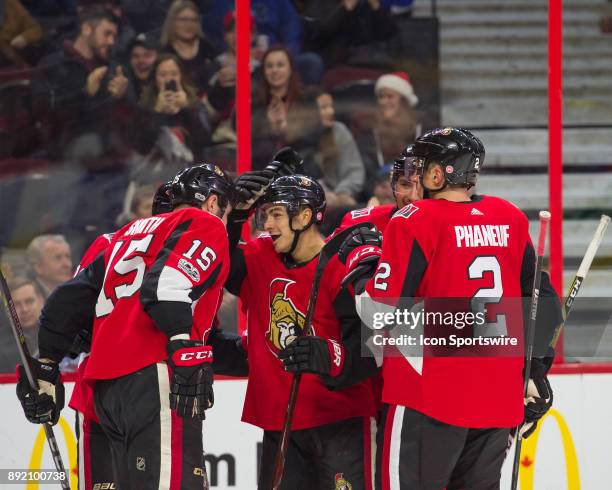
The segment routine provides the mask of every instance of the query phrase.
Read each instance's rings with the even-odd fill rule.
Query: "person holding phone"
[[[141,153],[148,153],[155,143],[162,127],[169,127],[189,148],[193,153],[195,159],[200,158],[203,150],[210,142],[211,134],[211,125],[209,115],[205,107],[197,97],[196,90],[186,78],[179,59],[173,54],[163,53],[158,58],[153,67],[149,86],[144,89],[141,98],[140,105],[142,109],[141,116],[141,136],[139,144]]]

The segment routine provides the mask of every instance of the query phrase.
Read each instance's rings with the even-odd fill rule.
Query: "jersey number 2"
[[[468,275],[469,279],[482,279],[485,272],[491,272],[493,277],[493,285],[489,288],[481,288],[476,291],[471,300],[471,307],[473,312],[479,312],[486,313],[486,304],[496,304],[500,302],[503,294],[503,290],[501,272],[501,268],[498,259],[494,256],[478,256],[473,260],[468,269]],[[506,336],[507,332],[506,317],[499,313],[495,321],[487,323],[474,325],[474,337],[489,337]]]

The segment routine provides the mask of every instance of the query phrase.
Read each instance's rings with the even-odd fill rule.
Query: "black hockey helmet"
[[[172,181],[168,181],[160,185],[155,194],[153,199],[152,206],[152,216],[165,213],[172,211],[172,204],[170,195],[172,186]]]
[[[475,185],[480,168],[484,162],[485,150],[482,141],[466,129],[448,127],[433,130],[426,133],[417,139],[412,147],[412,153],[417,157],[416,161],[421,178],[430,162],[437,162],[443,167],[446,183],[452,185],[462,185],[469,188]]]
[[[171,200],[173,208],[181,204],[186,204],[192,206],[199,206],[213,193],[218,196],[220,208],[224,209],[228,205],[230,196],[233,190],[233,184],[231,179],[224,172],[221,168],[216,165],[208,163],[205,163],[186,168],[178,173],[174,178],[172,182],[171,193]]]
[[[285,176],[280,177],[273,182],[257,203],[258,211],[262,210],[265,204],[280,204],[284,205],[289,216],[290,220],[299,213],[300,209],[305,205],[311,208],[313,212],[313,219],[310,224],[314,223],[319,224],[323,221],[324,214],[326,206],[325,193],[320,184],[314,178],[304,175],[297,174],[293,175]],[[257,212],[257,226],[262,227],[265,222],[261,213]]]
[[[394,192],[395,192],[395,184],[400,177],[403,176],[409,179],[417,174],[417,160],[412,150],[412,145],[407,146],[399,156],[394,159],[393,168],[391,176],[391,185]]]

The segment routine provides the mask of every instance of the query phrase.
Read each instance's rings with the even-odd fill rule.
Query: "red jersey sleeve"
[[[78,265],[74,275],[75,276],[83,269],[85,268],[91,263],[100,255],[105,253],[108,247],[111,242],[113,235],[112,233],[106,234],[99,235],[89,247],[84,254],[81,259],[80,263]]]
[[[178,225],[170,235],[152,265],[145,274],[141,291],[141,302],[145,310],[152,318],[157,326],[170,337],[177,334],[190,333],[193,324],[192,317],[192,305],[214,286],[222,285],[227,277],[228,265],[228,240],[224,225],[221,220],[211,215],[192,214]],[[211,299],[211,316],[213,318],[220,300],[218,296]]]

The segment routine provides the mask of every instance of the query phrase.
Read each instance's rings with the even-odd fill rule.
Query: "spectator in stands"
[[[134,38],[129,46],[128,53],[129,61],[126,71],[129,82],[126,97],[133,102],[138,102],[141,98],[143,89],[149,82],[154,64],[157,59],[159,52],[159,48],[157,42],[149,35],[142,33]]]
[[[26,258],[34,277],[33,278],[46,299],[55,288],[72,277],[73,269],[70,246],[63,235],[41,235],[36,237],[31,241],[26,250]]]
[[[253,169],[261,169],[268,163],[268,159],[280,148],[301,140],[312,130],[312,112],[304,109],[300,77],[294,68],[293,60],[288,50],[282,46],[272,46],[264,55],[262,61],[262,74],[261,79],[255,87],[254,102],[252,114],[252,151]]]
[[[367,197],[372,193],[372,184],[378,171],[384,164],[392,161],[407,145],[412,143],[420,131],[420,127],[414,108],[418,104],[418,100],[408,76],[405,72],[395,72],[380,76],[375,85],[375,91],[377,107],[374,117],[370,114],[358,114],[353,118],[352,131],[358,145],[366,167],[366,182],[371,184],[366,187]]]
[[[343,123],[335,120],[335,113],[332,96],[328,93],[320,90],[312,90],[306,99],[315,106],[317,120],[313,134],[315,140],[314,151],[309,153],[307,149],[298,148],[303,156],[306,170],[310,175],[318,179],[325,189],[328,211],[353,207],[357,204],[356,200],[364,185],[365,173],[363,163],[356,144],[350,131]]]
[[[303,28],[301,19],[295,8],[292,0],[251,0],[250,7],[255,16],[257,31],[261,40],[265,39],[265,46],[282,45],[286,47],[295,61],[296,69],[299,73],[302,80],[306,85],[316,85],[320,83],[323,72],[323,63],[320,56],[313,52],[304,52],[301,45]],[[235,2],[230,0],[214,0],[210,1],[202,1],[206,32],[221,43],[223,36],[221,21],[228,12],[234,9]]]
[[[303,15],[310,19],[308,34],[305,40],[305,48],[314,50],[321,55],[327,69],[340,64],[349,64],[370,65],[380,58],[380,50],[369,49],[366,57],[362,47],[378,42],[391,39],[397,31],[396,25],[387,8],[381,7],[381,0],[369,0],[365,1],[355,0],[306,0],[302,11]]]
[[[218,74],[220,66],[215,60],[219,52],[205,36],[202,30],[200,12],[196,4],[190,0],[177,0],[171,5],[162,28],[161,41],[162,50],[173,54],[181,60],[185,72],[194,84],[199,95],[207,95],[208,101],[215,110],[223,110],[230,102],[233,97],[233,87],[235,83],[235,70],[225,70],[222,74]],[[211,78],[216,75],[216,79],[226,82],[225,87],[219,83],[211,83]]]
[[[17,315],[19,319],[31,355],[38,356],[38,323],[40,314],[45,301],[42,293],[39,287],[33,280],[23,277],[16,277],[9,282],[9,287]]]
[[[230,11],[223,17],[224,39],[227,49],[215,58],[222,68],[228,67],[232,67],[235,73],[236,61],[236,20],[234,11]],[[258,36],[254,17],[251,15],[250,24],[251,43],[250,60],[249,59],[251,73],[258,68],[265,52],[262,48],[262,44],[257,42],[262,36]]]
[[[29,59],[31,54],[27,50],[42,39],[42,29],[40,25],[28,12],[18,0],[4,0],[0,2],[0,66],[10,66],[27,67],[31,65]]]
[[[128,81],[119,65],[109,69],[108,62],[117,34],[117,25],[115,19],[104,8],[90,7],[81,11],[79,19],[79,33],[74,41],[65,41],[62,50],[43,59],[32,83],[32,90],[37,113],[48,133],[49,155],[53,160],[63,157],[73,160],[79,160],[82,153],[88,153],[92,145],[90,134],[106,135],[109,131],[103,125],[112,119],[104,112],[114,110],[114,102],[122,99],[127,89]],[[84,135],[88,135],[84,140],[79,138]]]
[[[181,62],[175,55],[167,53],[161,53],[153,67],[151,84],[144,89],[140,104],[142,108],[139,126],[141,132],[140,143],[140,152],[144,154],[152,150],[163,127],[171,128],[173,134],[183,141],[191,151],[195,160],[201,159],[205,148],[210,142],[212,131],[209,115],[205,107],[198,98],[195,87],[188,82],[186,74],[182,70]]]

